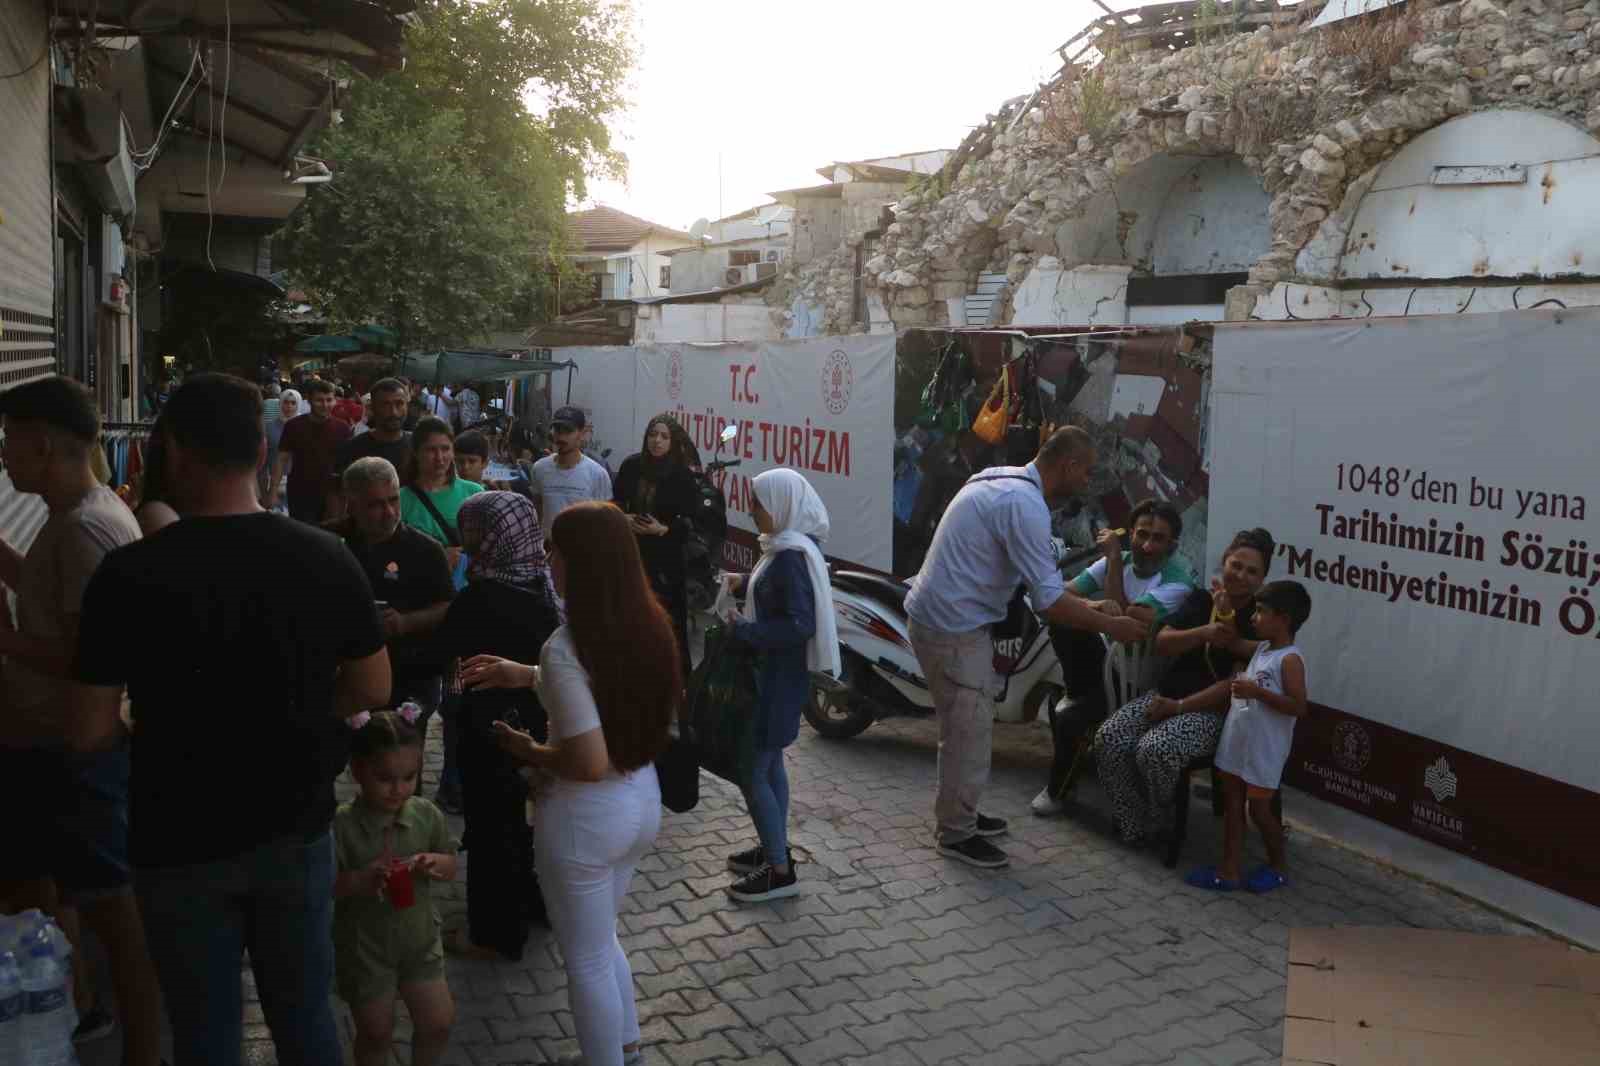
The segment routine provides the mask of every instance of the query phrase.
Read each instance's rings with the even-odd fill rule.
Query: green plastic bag
[[[692,675],[688,695],[689,720],[701,767],[747,792],[751,780],[755,747],[755,713],[759,700],[757,684],[761,655],[749,649],[733,645],[726,627],[714,624],[707,629],[704,656]]]

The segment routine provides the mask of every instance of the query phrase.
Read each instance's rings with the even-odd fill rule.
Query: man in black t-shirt
[[[454,589],[447,557],[437,541],[400,522],[399,481],[395,467],[382,457],[370,456],[356,460],[344,473],[343,486],[350,516],[337,530],[363,569],[376,597],[393,673],[391,703],[413,700],[422,707],[423,715],[415,724],[425,739],[428,720],[438,708],[441,695],[441,677],[448,658],[439,652],[434,637],[448,610]]]
[[[340,446],[336,454],[334,474],[338,480],[352,464],[363,457],[376,456],[385,459],[398,471],[405,471],[412,449],[411,434],[405,430],[408,394],[406,385],[397,378],[384,378],[372,385],[369,431],[353,437]],[[337,483],[333,486],[339,510],[333,517],[342,517],[348,513],[348,502],[342,498],[342,485]]]
[[[279,1062],[341,1062],[339,1035],[331,1008],[334,780],[348,759],[350,717],[389,699],[390,667],[369,581],[336,536],[259,508],[254,477],[265,450],[259,390],[238,377],[202,373],[176,389],[164,412],[166,458],[181,522],[106,555],[85,592],[69,710],[73,743],[86,750],[108,749],[126,734],[120,712],[124,688],[132,704],[130,855],[150,950],[167,1003],[177,1063],[238,1062],[242,1050],[240,961],[248,950]]]

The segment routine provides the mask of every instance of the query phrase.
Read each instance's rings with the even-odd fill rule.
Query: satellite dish
[[[700,218],[693,223],[688,231],[691,238],[698,240],[703,239],[710,224],[710,220],[706,218]]]

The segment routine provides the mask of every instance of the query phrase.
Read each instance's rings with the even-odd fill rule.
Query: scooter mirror
[[[738,430],[736,424],[728,424],[721,432],[719,437],[721,444],[726,444],[731,443],[738,434]]]

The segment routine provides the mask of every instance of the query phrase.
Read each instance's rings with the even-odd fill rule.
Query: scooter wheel
[[[822,685],[813,680],[809,697],[803,711],[805,718],[820,735],[829,739],[841,740],[851,738],[866,730],[875,718],[869,704],[857,694],[846,687]]]

